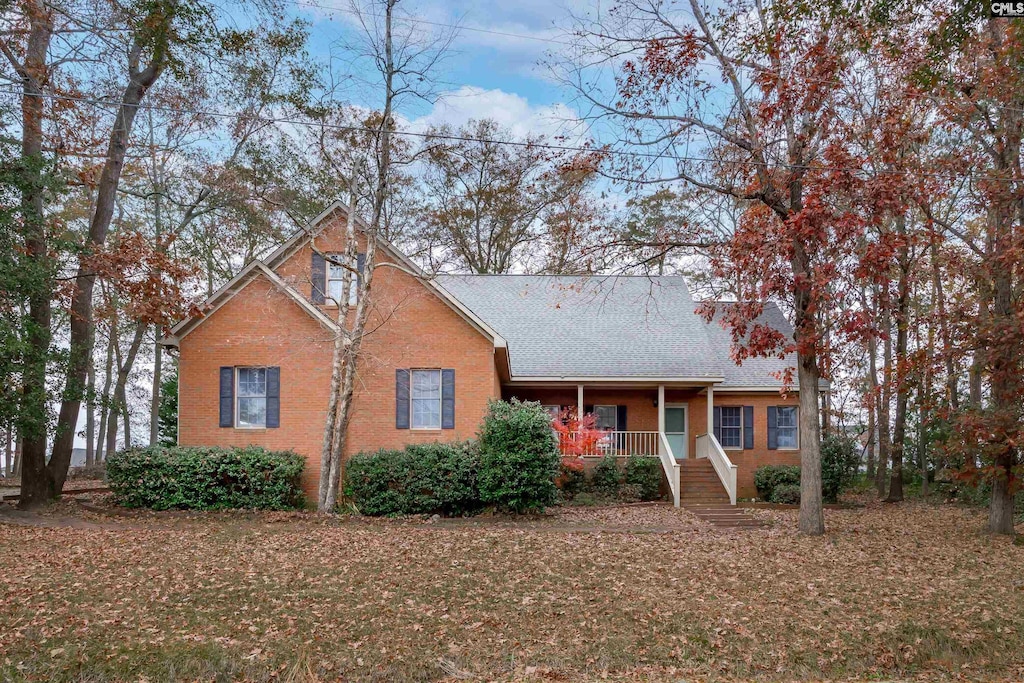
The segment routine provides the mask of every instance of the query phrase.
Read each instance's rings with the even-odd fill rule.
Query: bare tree
[[[366,246],[364,271],[357,279],[355,312],[351,317],[348,297],[343,294],[338,302],[337,320],[340,334],[335,341],[332,362],[332,379],[323,441],[318,499],[318,510],[332,511],[337,504],[353,394],[355,390],[361,347],[373,302],[374,271],[381,266],[376,257],[377,241],[382,229],[394,171],[393,155],[396,107],[405,99],[425,96],[434,70],[450,44],[453,34],[424,37],[410,21],[398,15],[397,10],[400,0],[382,0],[364,5],[353,5],[353,11],[366,36],[364,57],[374,65],[380,78],[382,105],[372,131],[371,159],[367,166],[372,172],[368,193],[370,205],[367,222],[360,221],[351,207],[346,221],[347,239],[342,261],[331,260],[344,269],[342,293],[347,293],[357,272],[356,254],[359,231],[365,238]],[[359,167],[351,170],[352,184],[350,199],[354,202],[358,196]]]

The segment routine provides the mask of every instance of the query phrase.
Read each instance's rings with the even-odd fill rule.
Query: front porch
[[[594,415],[595,430],[561,433],[562,452],[584,458],[644,456],[660,458],[674,505],[718,503],[735,506],[737,497],[737,466],[733,464],[715,437],[714,381],[647,384],[603,382],[586,383],[510,384],[503,388],[503,397],[540,402],[554,416],[568,412],[577,415]]]

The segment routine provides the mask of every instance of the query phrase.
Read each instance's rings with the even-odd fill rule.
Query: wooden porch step
[[[762,522],[754,517],[746,510],[729,505],[710,506],[685,504],[684,507],[699,518],[719,528],[734,528],[738,529],[755,528],[763,526]]]

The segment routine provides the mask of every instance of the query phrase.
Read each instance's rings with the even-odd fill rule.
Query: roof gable
[[[168,335],[160,340],[163,345],[176,346],[178,342],[201,324],[253,280],[261,275],[270,281],[277,289],[285,294],[326,329],[336,333],[339,329],[335,322],[281,278],[262,261],[257,259],[246,265],[239,273],[210,296],[203,304],[201,314],[185,319],[173,327]]]

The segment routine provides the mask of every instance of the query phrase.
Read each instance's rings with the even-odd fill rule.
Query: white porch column
[[[662,440],[660,435],[665,433],[665,389],[664,385],[659,385],[658,388],[657,398],[658,412],[658,426],[659,436],[657,437],[658,449],[659,455],[663,455],[662,451],[663,449]]]
[[[577,384],[577,418],[579,419],[583,417],[584,411],[584,384]]]
[[[708,385],[707,390],[707,434],[712,435],[714,432],[714,415],[713,411],[714,405],[714,392],[713,385]]]

